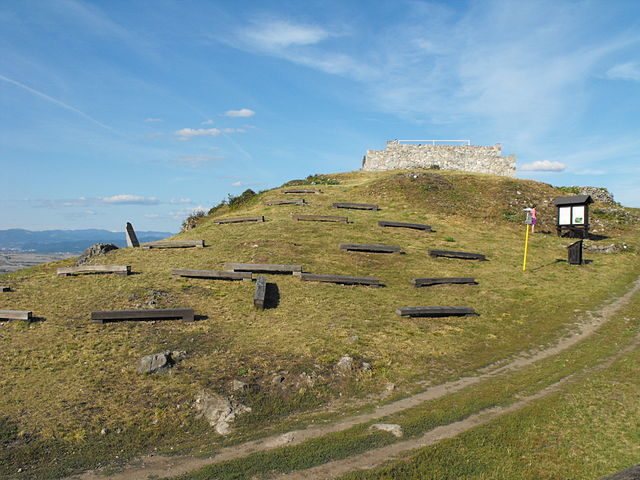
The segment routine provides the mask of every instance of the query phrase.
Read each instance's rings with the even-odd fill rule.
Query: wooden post
[[[524,257],[522,270],[525,271],[526,269],[527,260],[528,246],[529,235],[530,225],[528,224],[527,223],[526,228],[525,244],[524,253]]]

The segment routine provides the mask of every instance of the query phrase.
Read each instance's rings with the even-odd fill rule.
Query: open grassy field
[[[323,193],[305,195],[308,206],[265,206],[262,202],[288,197],[273,188],[237,206],[216,209],[215,217],[265,215],[266,223],[214,225],[209,217],[200,218],[198,226],[175,239],[205,239],[206,248],[161,250],[121,249],[109,253],[94,263],[132,265],[133,276],[90,275],[56,278],[55,268],[73,264],[68,259],[0,276],[0,281],[14,290],[1,294],[0,308],[32,310],[41,320],[32,324],[0,323],[0,435],[0,475],[13,478],[53,478],[101,465],[116,464],[148,452],[210,453],[225,445],[319,421],[335,418],[353,409],[365,409],[384,396],[386,402],[507,360],[519,352],[542,347],[569,333],[598,306],[624,292],[640,271],[637,212],[594,205],[593,213],[604,242],[628,245],[616,254],[584,253],[592,262],[578,267],[566,264],[566,246],[574,240],[537,232],[531,239],[528,272],[521,271],[524,234],[521,209],[536,204],[541,220],[540,230],[552,231],[554,210],[550,201],[564,193],[546,184],[477,174],[421,171],[373,173],[355,172],[330,176],[340,184],[315,186]],[[300,264],[305,272],[380,277],[385,288],[316,284],[285,275],[269,275],[269,281],[278,284],[278,307],[258,312],[253,307],[253,283],[172,278],[171,268],[222,270],[226,262]],[[222,437],[194,412],[194,400],[202,389],[231,396],[253,409],[237,418],[232,436]],[[191,307],[202,318],[196,322],[127,322],[95,326],[89,319],[92,310]],[[394,311],[401,306],[473,306],[479,316],[437,319],[402,319]],[[139,375],[135,367],[143,355],[170,350],[187,351],[185,359],[164,375]],[[411,277],[472,276],[479,284],[413,288]],[[405,255],[344,252],[337,247],[343,242],[399,245]],[[429,257],[429,248],[485,253],[490,261],[480,262]],[[350,224],[296,222],[290,218],[293,214],[348,215]],[[431,224],[435,233],[378,227],[379,219]],[[381,211],[332,210],[332,202],[376,203]],[[356,369],[348,375],[336,374],[335,365],[344,354],[354,358]],[[237,379],[256,387],[232,393],[231,382]],[[363,362],[371,364],[371,370],[360,370]]]

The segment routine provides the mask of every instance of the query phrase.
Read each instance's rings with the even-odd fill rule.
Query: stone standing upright
[[[126,238],[127,246],[130,247],[139,247],[140,245],[133,227],[131,223],[127,221],[126,228]]]

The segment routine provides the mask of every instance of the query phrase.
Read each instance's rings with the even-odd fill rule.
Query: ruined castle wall
[[[485,173],[511,177],[515,177],[516,165],[516,155],[502,156],[501,145],[497,144],[492,146],[451,145],[411,144],[402,144],[395,141],[388,141],[385,150],[368,150],[363,161],[362,170],[369,171],[380,171],[397,169],[426,168],[436,166],[444,170],[459,170],[472,172]]]

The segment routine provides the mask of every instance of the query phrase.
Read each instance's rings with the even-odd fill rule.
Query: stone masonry
[[[396,140],[388,141],[384,150],[368,150],[363,160],[362,171],[380,171],[398,169],[425,168],[438,168],[444,170],[459,170],[471,172],[485,173],[511,177],[515,177],[516,167],[516,159],[515,155],[502,156],[501,144],[489,146],[430,144],[405,144]]]

